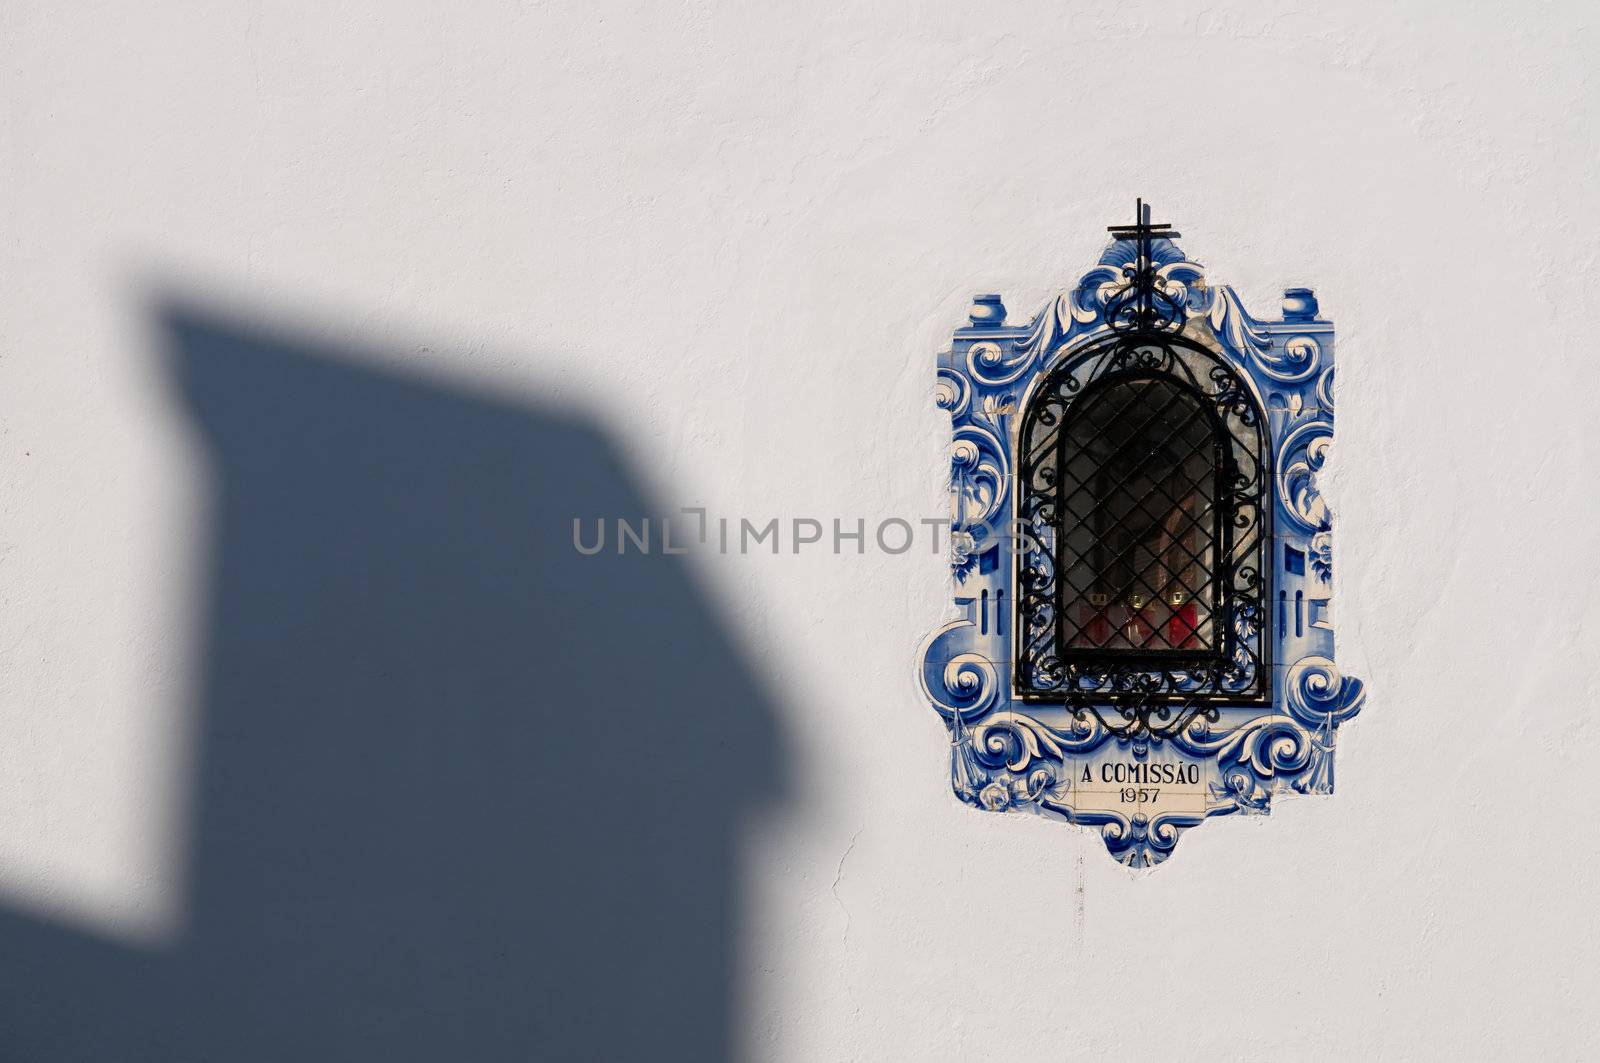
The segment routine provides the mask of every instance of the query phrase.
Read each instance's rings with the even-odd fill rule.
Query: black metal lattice
[[[1223,458],[1217,434],[1199,398],[1169,379],[1137,377],[1115,381],[1082,400],[1062,439],[1061,527],[1062,643],[1069,649],[1116,649],[1150,651],[1216,651],[1219,642],[1213,621],[1217,604],[1216,549],[1221,537],[1215,493]]]
[[[1111,230],[1136,245],[1124,286],[1106,299],[1108,334],[1059,360],[1034,391],[1020,425],[1017,514],[1026,532],[1016,562],[1014,693],[1025,702],[1051,702],[1098,715],[1108,727],[1127,735],[1172,733],[1199,713],[1215,719],[1217,705],[1264,703],[1270,692],[1271,662],[1263,627],[1267,594],[1265,547],[1270,538],[1270,495],[1264,419],[1247,383],[1229,360],[1185,331],[1186,313],[1180,290],[1163,280],[1152,255],[1152,237],[1177,235],[1149,223],[1141,203],[1138,225]]]

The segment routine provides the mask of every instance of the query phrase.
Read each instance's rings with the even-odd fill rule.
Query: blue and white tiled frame
[[[1261,471],[1266,482],[1261,615],[1251,612],[1249,636],[1262,635],[1259,667],[1271,675],[1267,694],[1236,705],[1215,698],[1201,709],[1176,703],[1159,712],[1165,727],[1134,719],[1124,706],[1021,696],[1015,673],[1019,588],[1015,553],[1024,548],[1026,521],[1019,522],[1019,442],[1027,413],[1047,382],[1092,370],[1112,331],[1106,312],[1136,268],[1136,245],[1119,238],[1080,280],[1042,308],[1026,326],[1007,325],[1000,296],[982,295],[938,362],[937,403],[950,414],[951,562],[956,615],[927,639],[918,660],[921,688],[949,731],[952,788],[961,801],[990,812],[1028,812],[1096,829],[1113,857],[1129,866],[1153,866],[1170,856],[1183,832],[1215,816],[1265,813],[1278,793],[1330,794],[1337,729],[1363,707],[1363,685],[1335,665],[1331,599],[1333,559],[1331,518],[1316,481],[1334,433],[1334,329],[1306,288],[1286,291],[1280,321],[1259,320],[1246,312],[1232,288],[1207,284],[1202,270],[1167,239],[1154,240],[1149,258],[1163,291],[1180,306],[1181,341],[1232,370],[1266,435]]]

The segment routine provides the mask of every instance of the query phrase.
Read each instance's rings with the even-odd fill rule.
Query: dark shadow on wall
[[[0,922],[0,1058],[36,1060],[724,1060],[739,996],[732,979],[740,932],[739,841],[750,812],[782,800],[785,749],[773,707],[679,557],[605,554],[584,558],[573,549],[571,519],[662,514],[594,423],[565,409],[527,408],[357,365],[350,353],[180,305],[161,311],[175,383],[211,452],[216,487],[188,909],[181,935],[166,951],[145,953],[7,913]]]

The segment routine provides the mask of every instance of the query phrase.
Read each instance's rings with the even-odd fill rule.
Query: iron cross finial
[[[1146,243],[1154,236],[1172,239],[1181,237],[1181,233],[1173,231],[1169,223],[1150,223],[1150,208],[1142,202],[1142,198],[1137,198],[1136,203],[1136,220],[1132,226],[1112,226],[1107,229],[1116,239],[1132,239]]]
[[[1145,331],[1171,329],[1174,323],[1181,327],[1181,315],[1174,315],[1172,306],[1157,306],[1157,302],[1170,303],[1156,270],[1152,255],[1154,238],[1175,239],[1182,236],[1169,223],[1150,223],[1150,209],[1139,197],[1136,201],[1136,219],[1132,226],[1108,226],[1108,230],[1116,240],[1132,240],[1135,245],[1136,257],[1126,289],[1113,299],[1108,316],[1113,328]]]

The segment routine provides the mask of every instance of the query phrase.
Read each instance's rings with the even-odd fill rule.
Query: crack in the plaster
[[[840,939],[847,938],[851,922],[851,916],[847,908],[843,903],[838,891],[838,888],[843,877],[845,863],[865,828],[859,829],[853,834],[845,851],[840,858],[831,890],[835,900],[846,917],[846,922]]]
[[[1086,922],[1086,900],[1085,863],[1083,850],[1080,845],[1075,856],[1076,867],[1075,908],[1072,930],[1072,947],[1081,951],[1084,945]]]

